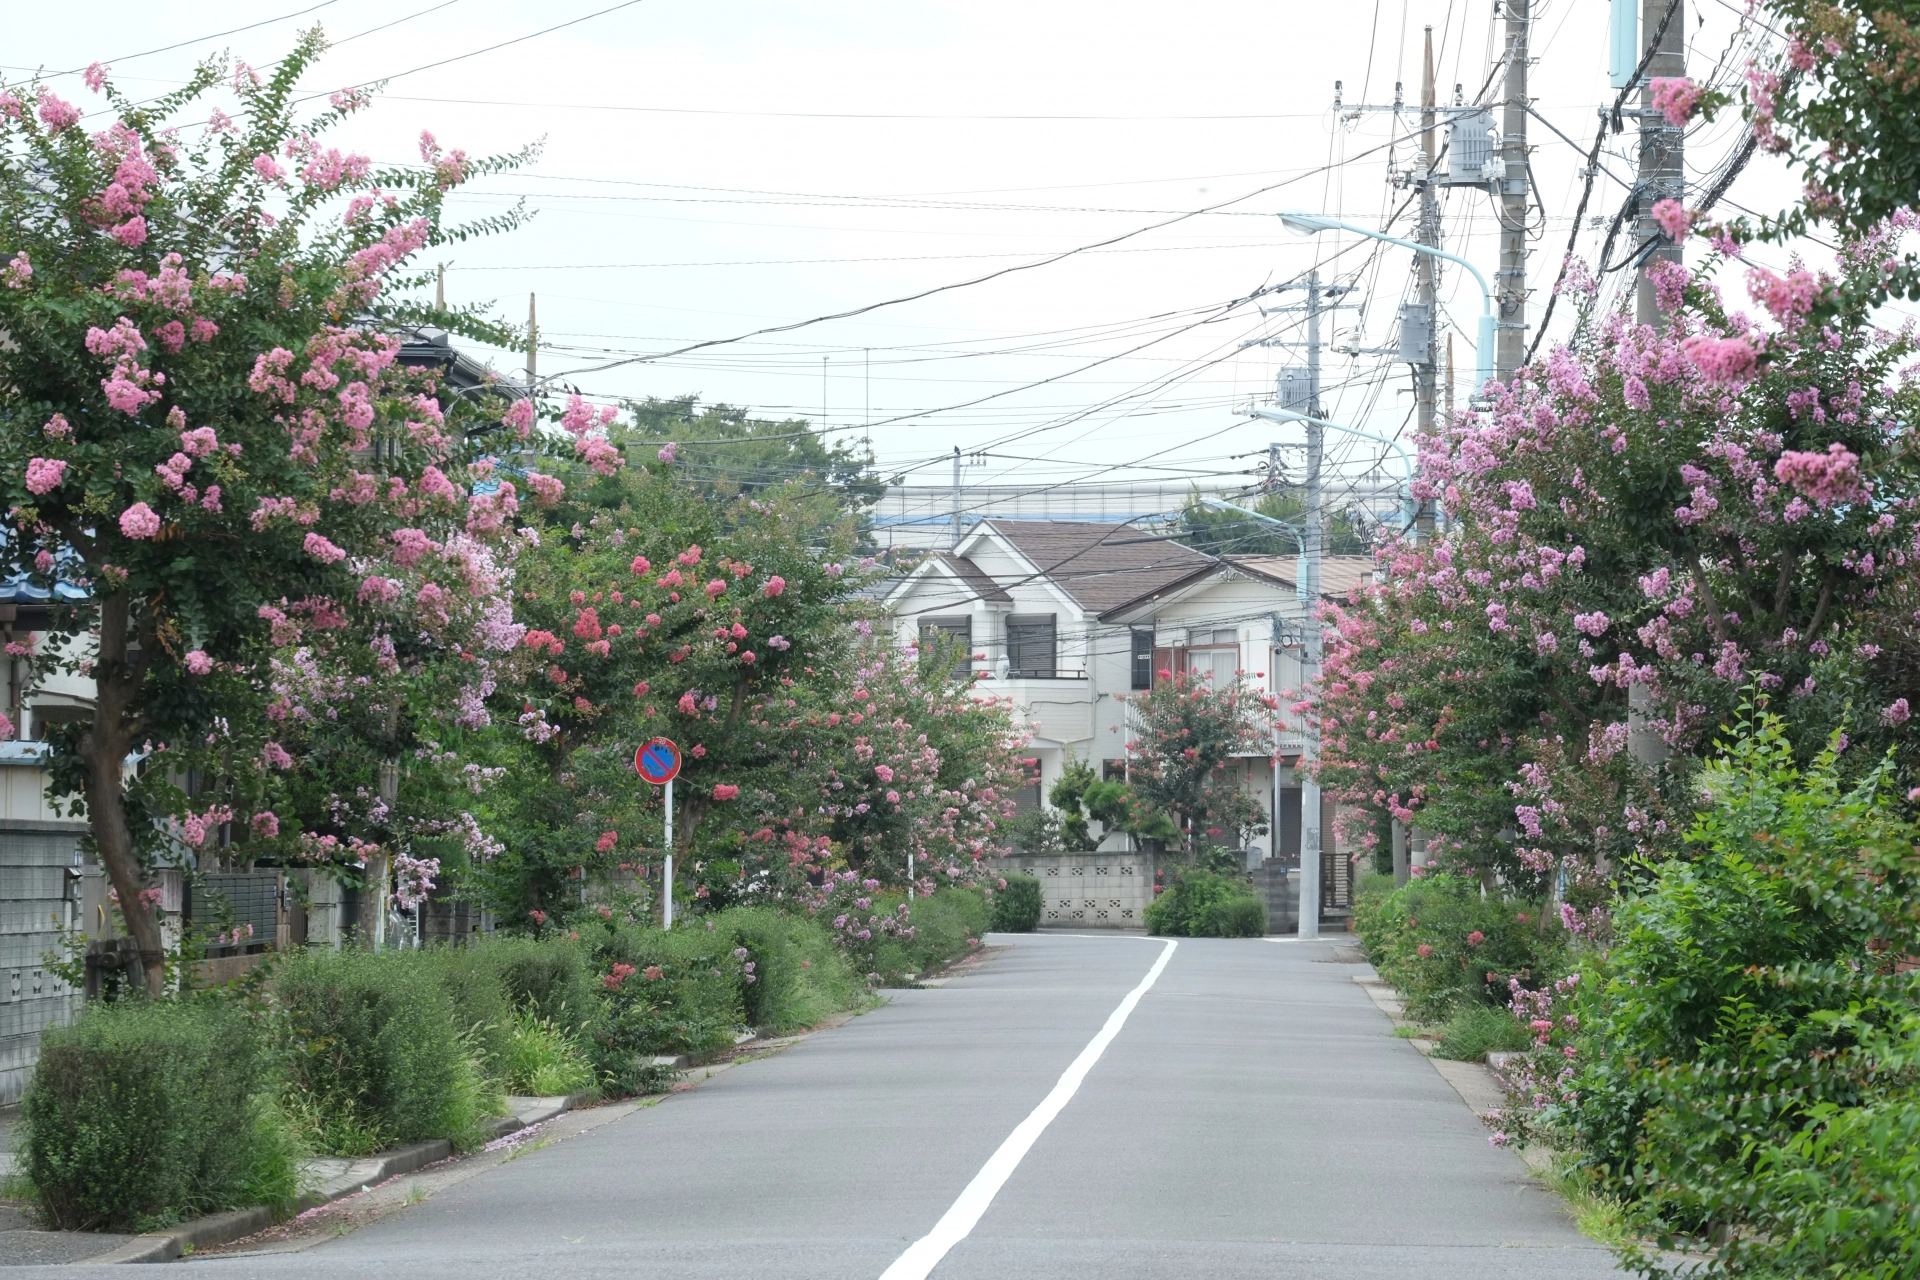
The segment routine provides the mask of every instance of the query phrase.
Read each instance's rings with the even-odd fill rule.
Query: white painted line
[[[1164,970],[1178,943],[1166,939],[1163,950],[1140,983],[1123,999],[1100,1030],[1064,1072],[1050,1092],[998,1148],[929,1233],[914,1243],[882,1274],[881,1280],[925,1280],[947,1253],[971,1232],[1008,1178],[1043,1131],[1074,1096],[1087,1074],[1118,1034],[1131,1012]]]

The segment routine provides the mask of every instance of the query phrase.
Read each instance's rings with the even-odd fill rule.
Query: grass
[[[1508,1010],[1480,1004],[1470,1004],[1459,1007],[1447,1021],[1432,1056],[1461,1061],[1480,1061],[1490,1052],[1523,1050],[1531,1043],[1526,1031]]]
[[[593,1066],[579,1046],[552,1018],[540,1017],[530,1006],[513,1017],[509,1033],[505,1065],[509,1090],[523,1096],[547,1097],[586,1094],[595,1091],[596,1078]]]
[[[1581,1232],[1602,1245],[1617,1250],[1640,1241],[1626,1204],[1618,1198],[1594,1190],[1592,1173],[1575,1167],[1564,1155],[1554,1153],[1544,1168],[1536,1168],[1536,1173],[1546,1185],[1563,1199]]]

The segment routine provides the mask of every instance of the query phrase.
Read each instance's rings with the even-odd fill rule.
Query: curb
[[[144,1234],[112,1251],[82,1260],[84,1265],[162,1263],[177,1260],[193,1250],[220,1245],[258,1233],[291,1216],[358,1194],[371,1186],[451,1157],[453,1150],[449,1140],[435,1139],[407,1145],[354,1163],[347,1172],[302,1195],[285,1215],[261,1206],[208,1215],[169,1230]],[[494,1121],[497,1137],[545,1122],[571,1110],[584,1095],[525,1100],[538,1105]]]

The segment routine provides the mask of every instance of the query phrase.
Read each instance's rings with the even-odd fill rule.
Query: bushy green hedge
[[[782,1034],[815,1025],[828,1016],[855,1006],[865,997],[865,985],[855,976],[843,951],[834,945],[826,930],[811,920],[767,907],[734,907],[715,916],[716,931],[723,931],[748,952],[745,962],[753,966],[751,973],[742,971],[742,1004],[748,1025]]]
[[[1265,933],[1267,922],[1265,906],[1243,879],[1191,868],[1177,871],[1166,889],[1147,906],[1143,916],[1149,933],[1158,936],[1213,937],[1259,937]]]
[[[23,1167],[49,1224],[66,1229],[143,1231],[218,1209],[258,1203],[285,1205],[298,1194],[299,1150],[263,1090],[267,1083],[266,1058],[254,1027],[243,1011],[226,1003],[207,999],[158,1005],[141,1000],[91,1006],[72,1026],[49,1028],[42,1039],[40,1061],[23,1099]]]
[[[501,1091],[463,1031],[452,1001],[433,970],[416,955],[313,951],[290,956],[275,976],[274,988],[288,1111],[320,1151],[334,1155],[360,1155],[427,1138],[446,1138],[465,1149],[491,1137],[488,1118],[503,1111]]]
[[[1569,962],[1559,917],[1541,904],[1483,890],[1477,879],[1432,871],[1387,894],[1369,893],[1360,899],[1355,912],[1355,928],[1380,976],[1402,992],[1409,1015],[1424,1022],[1443,1023],[1464,1003],[1504,1007],[1509,999],[1509,980],[1518,977],[1524,986],[1539,986],[1564,973]]]
[[[1042,886],[1036,877],[1018,874],[1005,876],[1005,885],[993,895],[991,929],[1001,932],[1034,932],[1042,916],[1043,902]]]
[[[94,1006],[74,1027],[51,1029],[27,1095],[25,1165],[51,1222],[67,1227],[141,1229],[219,1207],[293,1202],[303,1154],[359,1155],[426,1138],[447,1138],[463,1149],[488,1139],[507,1092],[629,1094],[663,1086],[653,1055],[721,1051],[746,1027],[796,1031],[868,999],[866,985],[822,922],[764,907],[735,907],[663,932],[588,915],[578,938],[487,938],[462,947],[380,953],[311,951],[280,960],[259,1006],[212,1000]],[[915,904],[913,937],[900,940],[899,962],[921,972],[966,951],[986,923],[987,906],[977,891],[949,889]]]
[[[1802,771],[1775,720],[1747,727],[1724,763],[1706,770],[1701,788],[1712,800],[1686,836],[1686,856],[1659,864],[1615,914],[1612,944],[1588,958],[1572,1001],[1577,1069],[1544,1112],[1545,1130],[1575,1151],[1606,1191],[1628,1201],[1638,1226],[1665,1244],[1703,1253],[1701,1275],[1893,1277],[1920,1274],[1920,974],[1901,971],[1902,958],[1920,954],[1920,828],[1902,812],[1892,778],[1879,770],[1848,786],[1831,751]],[[1668,1274],[1670,1259],[1634,1248],[1627,1262],[1648,1275]]]

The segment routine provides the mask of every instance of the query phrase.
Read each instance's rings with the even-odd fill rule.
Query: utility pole
[[[1318,622],[1314,615],[1320,601],[1323,516],[1322,468],[1325,429],[1316,420],[1305,423],[1307,439],[1305,510],[1301,582],[1309,612],[1303,624],[1302,689],[1311,689],[1319,678],[1321,640]],[[1298,936],[1303,939],[1318,937],[1321,899],[1321,801],[1319,785],[1309,774],[1318,757],[1318,735],[1310,717],[1304,733],[1301,760],[1301,869]],[[1320,325],[1323,297],[1316,268],[1309,276],[1307,287],[1307,357],[1310,419],[1325,417],[1319,397],[1321,336]]]
[[[526,363],[527,378],[530,386],[537,382],[537,355],[538,335],[535,294],[530,293]]]
[[[1657,245],[1641,261],[1637,284],[1636,319],[1642,324],[1665,327],[1647,269],[1659,261],[1681,262],[1681,246],[1668,240],[1651,213],[1653,204],[1670,197],[1684,203],[1683,130],[1670,125],[1652,105],[1652,78],[1685,76],[1684,15],[1683,0],[1672,0],[1673,12],[1668,18],[1668,0],[1641,0],[1641,28],[1649,45],[1657,33],[1661,37],[1642,84],[1636,200],[1637,205],[1636,246]]]
[[[1661,328],[1665,325],[1647,269],[1658,261],[1681,261],[1681,247],[1667,240],[1650,210],[1662,198],[1685,199],[1685,177],[1682,165],[1682,130],[1668,125],[1662,114],[1653,108],[1650,81],[1655,78],[1685,75],[1683,0],[1671,0],[1672,12],[1668,17],[1668,0],[1642,0],[1643,57],[1657,35],[1661,36],[1656,51],[1648,64],[1641,95],[1638,171],[1636,182],[1636,246],[1650,246],[1650,251],[1641,259],[1637,284],[1636,317],[1639,323]],[[1651,687],[1637,681],[1628,688],[1628,749],[1640,766],[1652,771],[1668,758],[1668,746],[1650,724],[1655,709]]]
[[[1435,128],[1435,84],[1432,27],[1426,25],[1421,104],[1422,154],[1420,180],[1420,215],[1415,240],[1435,248],[1440,247],[1440,220],[1434,175],[1438,158]],[[1434,430],[1436,391],[1434,344],[1437,292],[1437,261],[1431,254],[1414,254],[1419,306],[1425,318],[1426,340],[1423,361],[1413,366],[1417,411],[1417,431],[1424,437]]]
[[[962,530],[961,470],[962,463],[960,446],[953,447],[951,504],[952,508],[952,549],[956,553],[961,540]]]
[[[1502,135],[1502,149],[1505,168],[1496,202],[1500,220],[1500,265],[1496,277],[1499,313],[1495,358],[1495,377],[1505,383],[1523,360],[1526,337],[1526,276],[1528,203],[1527,124],[1528,92],[1527,80],[1531,0],[1500,0],[1504,5],[1506,57]]]

